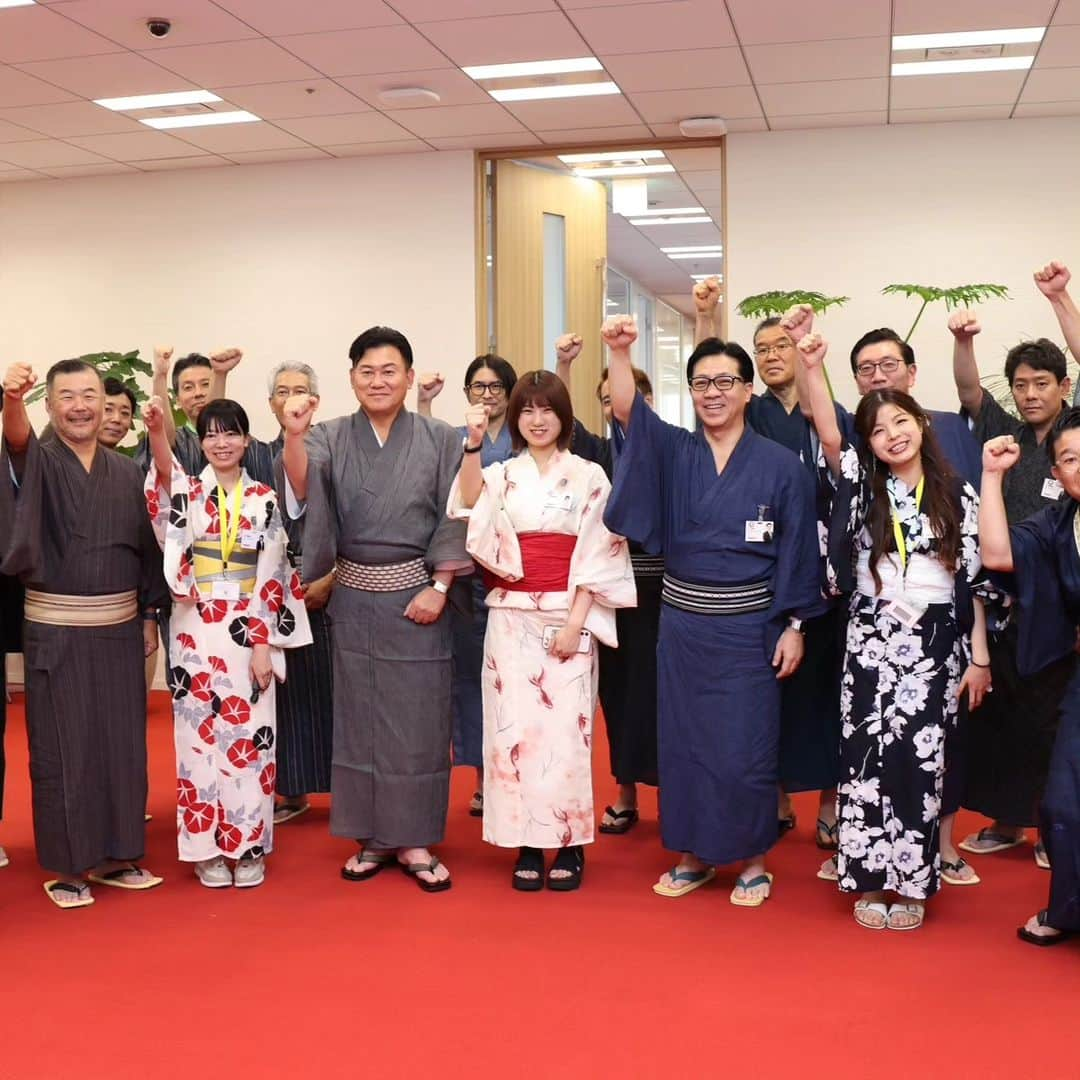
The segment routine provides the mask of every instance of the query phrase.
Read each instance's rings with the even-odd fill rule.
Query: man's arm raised
[[[226,398],[226,386],[228,373],[238,365],[243,357],[243,351],[236,347],[230,347],[213,351],[209,357],[213,374],[209,398],[210,401]]]
[[[1080,311],[1066,289],[1072,276],[1064,263],[1053,261],[1034,273],[1035,283],[1038,289],[1049,301],[1061,329],[1070,353],[1075,360],[1080,360]],[[1073,404],[1080,404],[1080,381],[1078,381]]]
[[[978,417],[982,404],[983,395],[974,348],[974,339],[981,330],[976,313],[969,310],[957,310],[948,319],[948,327],[954,338],[953,357],[953,372],[960,402],[965,411],[973,418]]]
[[[636,392],[630,349],[633,343],[637,340],[638,332],[635,320],[629,315],[610,316],[601,327],[601,336],[609,351],[608,382],[614,417],[624,428],[628,426]]]
[[[283,411],[284,444],[282,454],[282,461],[287,480],[293,494],[298,501],[306,501],[307,489],[308,455],[305,441],[319,400],[311,395],[305,396],[299,395],[290,399]]]
[[[32,429],[26,410],[24,399],[37,383],[37,378],[29,364],[16,363],[9,366],[5,373],[3,382],[4,404],[2,412],[2,427],[3,437],[11,453],[20,453],[25,450],[29,442]]]
[[[573,362],[580,353],[583,345],[582,339],[579,334],[567,333],[560,336],[555,342],[556,358],[556,364],[555,373],[569,390],[571,386],[571,372]]]
[[[419,375],[417,381],[417,414],[428,418],[432,418],[432,402],[443,390],[445,383],[444,377],[438,372],[426,372]]]
[[[978,522],[980,553],[983,565],[989,570],[1013,571],[1013,556],[1003,492],[1003,477],[1019,458],[1021,449],[1010,434],[991,439],[984,444]]]
[[[695,331],[695,345],[699,344],[705,339],[719,336],[715,320],[720,294],[720,280],[714,276],[694,284],[692,295],[696,310]]]

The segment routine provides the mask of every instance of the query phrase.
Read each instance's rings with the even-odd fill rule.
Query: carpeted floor
[[[519,894],[509,889],[510,854],[482,844],[479,821],[466,815],[472,770],[456,770],[447,842],[438,850],[456,878],[451,892],[428,896],[397,871],[351,885],[337,875],[351,845],[328,837],[326,797],[310,813],[279,830],[265,886],[247,891],[203,889],[175,859],[173,759],[167,697],[155,693],[151,718],[151,811],[147,863],[168,880],[145,895],[97,887],[95,907],[64,912],[47,902],[33,855],[21,696],[8,712],[8,787],[0,839],[12,861],[0,874],[0,1078],[149,1078],[470,1077],[808,1077],[1077,1079],[1080,1075],[1080,943],[1039,951],[1016,940],[1015,926],[1044,903],[1048,876],[1034,867],[1030,846],[977,860],[984,885],[944,890],[918,933],[869,932],[854,925],[850,900],[813,876],[822,856],[813,844],[814,798],[798,797],[799,826],[773,853],[774,898],[759,910],[742,910],[727,903],[733,871],[687,898],[662,900],[649,887],[671,861],[659,847],[654,796],[643,799],[643,822],[626,837],[602,837],[589,851],[585,883],[577,894]],[[613,795],[601,736],[595,752],[598,810]],[[979,823],[964,814],[964,832]]]

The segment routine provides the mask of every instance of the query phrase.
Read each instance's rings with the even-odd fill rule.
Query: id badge
[[[224,581],[213,581],[212,592],[212,599],[233,602],[238,601],[240,597],[240,587],[238,582]]]
[[[259,550],[263,542],[263,535],[259,530],[243,530],[240,535],[240,544],[242,548],[249,550]]]
[[[1063,492],[1063,488],[1061,484],[1058,480],[1052,478],[1048,478],[1043,481],[1041,492],[1042,497],[1051,500],[1055,501],[1059,500]]]
[[[892,600],[884,609],[885,613],[896,619],[901,625],[908,629],[913,629],[918,626],[922,616],[926,610],[926,606],[914,602],[907,598]]]
[[[548,495],[543,508],[547,510],[555,510],[568,512],[573,509],[574,502],[572,494],[568,493],[560,494],[552,493]]]
[[[774,535],[774,522],[770,520],[762,520],[746,520],[745,525],[745,542],[761,543],[770,542]]]

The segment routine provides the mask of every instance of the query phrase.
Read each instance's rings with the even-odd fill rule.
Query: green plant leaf
[[[803,290],[780,291],[776,290],[746,297],[736,305],[736,309],[742,317],[750,319],[759,319],[783,314],[788,308],[800,304],[809,304],[816,314],[821,314],[832,306],[841,306],[851,298],[844,296],[827,296],[819,292]]]

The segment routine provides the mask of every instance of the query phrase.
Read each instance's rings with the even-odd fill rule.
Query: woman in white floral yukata
[[[815,333],[797,343],[822,450],[836,483],[829,532],[827,573],[830,592],[851,595],[841,693],[842,740],[837,869],[841,891],[862,893],[853,910],[856,922],[869,929],[913,930],[922,925],[926,903],[940,884],[939,832],[947,730],[956,725],[963,693],[975,709],[991,686],[985,619],[981,600],[974,595],[981,569],[978,547],[978,497],[972,488],[948,469],[924,411],[909,395],[892,389],[864,395],[854,418],[859,448],[843,442],[822,367],[827,346]]]
[[[513,888],[531,892],[544,887],[544,849],[559,850],[546,878],[549,889],[566,892],[579,887],[584,869],[584,845],[595,839],[590,745],[597,694],[597,651],[592,637],[616,647],[615,608],[636,606],[636,592],[627,543],[607,530],[602,521],[610,487],[602,468],[567,451],[574,422],[569,395],[562,381],[550,372],[536,371],[519,377],[509,400],[506,420],[517,456],[482,469],[479,455],[488,421],[488,406],[472,404],[466,412],[466,443],[462,467],[449,499],[450,516],[469,516],[467,550],[486,570],[488,620],[484,646],[483,682],[484,840],[497,846],[520,848],[512,877]]]

